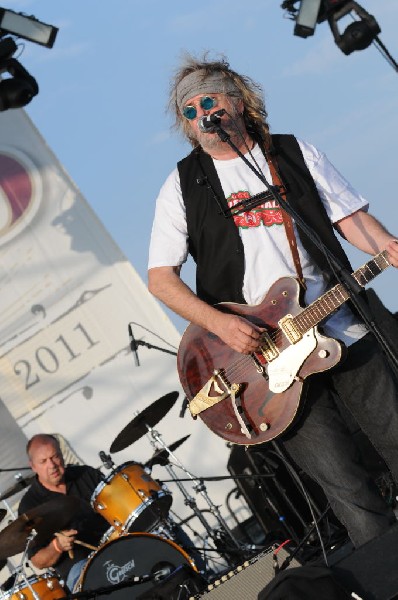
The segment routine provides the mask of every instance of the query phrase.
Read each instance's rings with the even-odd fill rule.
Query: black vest
[[[219,203],[225,210],[228,206],[214,164],[210,156],[197,147],[178,164],[182,193],[186,209],[189,245],[189,251],[197,265],[196,279],[197,295],[210,304],[227,301],[244,303],[242,292],[244,273],[244,251],[239,232],[232,218],[222,216]],[[317,191],[312,177],[306,165],[298,143],[293,135],[272,135],[273,151],[277,161],[279,173],[287,191],[287,199],[308,225],[314,229],[332,252],[347,268],[351,269],[348,259],[337,238]],[[299,236],[304,247],[329,281],[333,278],[323,254],[298,227]]]

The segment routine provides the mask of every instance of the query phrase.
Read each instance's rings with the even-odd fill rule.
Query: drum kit
[[[143,464],[128,462],[116,467],[110,456],[100,451],[101,461],[111,471],[95,488],[91,497],[91,507],[109,523],[109,529],[89,556],[71,596],[67,592],[53,570],[42,575],[26,576],[24,567],[29,547],[33,540],[40,545],[40,540],[48,539],[68,525],[78,510],[79,501],[70,496],[61,496],[29,511],[14,520],[0,532],[0,561],[23,552],[20,565],[15,572],[11,588],[0,593],[0,598],[7,600],[48,600],[69,597],[94,597],[93,592],[117,599],[144,597],[145,593],[165,578],[169,578],[180,569],[184,568],[193,586],[186,597],[201,590],[207,582],[209,573],[214,571],[213,562],[211,568],[180,526],[196,516],[206,532],[203,537],[195,533],[203,542],[206,550],[217,554],[222,568],[248,557],[247,551],[234,536],[221,514],[219,508],[211,500],[202,479],[195,478],[183,465],[174,453],[177,448],[187,441],[189,434],[167,447],[154,427],[172,407],[178,396],[178,392],[172,392],[160,398],[137,415],[119,434],[110,446],[110,454],[123,450],[145,435],[149,436],[154,452],[151,458]],[[151,468],[156,465],[164,467],[183,495],[185,505],[191,509],[191,516],[178,523],[171,513],[172,495],[165,485],[151,477]],[[207,502],[208,510],[201,511],[183,483],[191,480],[193,488]],[[0,496],[1,502],[21,489],[21,481]],[[180,480],[176,475],[175,467],[182,469],[186,477]],[[206,512],[212,514],[212,524],[204,517]],[[1,518],[5,517],[7,511],[2,510]]]

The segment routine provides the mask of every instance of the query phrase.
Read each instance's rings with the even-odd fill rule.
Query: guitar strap
[[[293,260],[299,282],[304,289],[306,289],[305,281],[303,276],[301,264],[298,252],[296,237],[291,216],[283,208],[281,211],[286,234],[289,244]],[[279,193],[283,200],[286,200],[286,190],[279,175],[275,159],[268,153],[264,153],[270,170],[272,181],[274,186],[278,186],[280,191]]]

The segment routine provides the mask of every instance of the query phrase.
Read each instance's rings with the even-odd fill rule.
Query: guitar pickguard
[[[317,345],[315,330],[311,329],[303,335],[301,340],[289,346],[272,361],[268,365],[269,389],[274,393],[281,393],[288,389],[296,378],[300,368],[311,353],[315,349]]]

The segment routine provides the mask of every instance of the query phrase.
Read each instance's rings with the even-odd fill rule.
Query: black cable
[[[302,492],[305,499],[306,499],[313,521],[313,525],[304,537],[304,538],[294,552],[292,558],[297,554],[298,549],[302,547],[304,543],[308,538],[314,528],[316,529],[321,547],[322,552],[326,566],[329,566],[324,543],[318,524],[330,509],[329,503],[321,515],[317,518],[314,513],[313,506],[309,496],[300,478],[290,463],[283,454],[279,447],[274,444],[276,449],[273,453],[280,458]],[[286,567],[282,565],[281,569]]]
[[[378,36],[376,36],[374,41],[372,42],[373,44],[387,62],[389,62],[394,69],[394,70],[398,72],[398,63],[394,60],[392,56],[387,49]]]
[[[170,343],[159,335],[145,326],[137,322],[131,321],[130,320],[130,324],[136,325],[136,326],[140,327],[149,333],[153,335],[172,348],[176,349],[178,348],[174,345]],[[139,343],[137,340],[137,344],[139,345]]]

